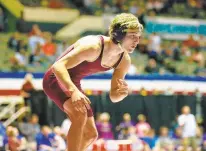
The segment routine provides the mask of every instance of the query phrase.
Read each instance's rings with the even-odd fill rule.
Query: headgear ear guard
[[[140,26],[138,26],[138,31],[141,33],[143,29],[142,25],[136,20],[132,20],[134,21],[130,21],[123,24],[122,25],[118,24],[114,27],[112,34],[112,41],[116,44],[121,43],[124,38],[125,37],[127,32],[125,31],[128,29],[127,25],[131,23],[136,23]]]
[[[113,29],[112,36],[112,41],[116,44],[121,43],[121,41],[122,41],[126,34],[125,30],[126,28],[126,26],[119,26],[121,25],[117,26]]]

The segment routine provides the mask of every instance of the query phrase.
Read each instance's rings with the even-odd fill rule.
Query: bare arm
[[[70,76],[67,70],[76,66],[82,62],[85,61],[89,61],[89,59],[92,60],[91,58],[95,58],[98,54],[101,46],[99,45],[99,41],[96,37],[95,39],[90,37],[91,38],[88,38],[84,41],[83,42],[79,42],[72,51],[63,57],[55,63],[52,67],[53,72],[58,80],[61,84],[65,91],[66,90],[65,94],[66,93],[69,95],[74,92],[77,88],[71,80]]]
[[[129,69],[131,62],[130,56],[127,54],[125,54],[122,59],[122,60],[119,65],[115,70],[112,77],[111,83],[110,98],[112,102],[118,102],[124,99],[128,94],[128,86],[124,80],[125,76],[127,73]]]

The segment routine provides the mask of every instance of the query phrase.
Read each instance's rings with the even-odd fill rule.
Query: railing
[[[2,124],[6,127],[8,126],[20,116],[24,113],[28,111],[29,111],[29,107],[23,107],[21,108],[8,119]]]
[[[16,106],[15,102],[13,102],[11,103],[5,107],[3,109],[0,113],[0,120],[4,118],[4,116],[5,118],[7,114],[8,116],[9,112],[11,116],[15,111],[15,104]]]

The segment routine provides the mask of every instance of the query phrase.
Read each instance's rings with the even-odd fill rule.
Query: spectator
[[[180,127],[182,130],[182,137],[183,141],[184,151],[186,151],[190,145],[192,146],[192,150],[195,151],[196,151],[197,147],[196,138],[196,132],[197,126],[196,122],[195,117],[194,115],[190,113],[190,107],[188,106],[184,106],[182,109],[182,113],[178,118],[178,123]]]
[[[21,95],[24,99],[24,102],[25,106],[30,106],[31,104],[30,99],[32,91],[36,90],[35,89],[34,85],[33,84],[33,75],[29,73],[25,75],[23,84],[21,90]]]
[[[64,3],[61,2],[61,0],[50,0],[49,4],[49,8],[59,8],[57,9],[62,8],[64,7]]]
[[[128,126],[127,128],[123,128],[120,132],[118,136],[118,139],[121,140],[127,140],[130,136],[130,132]]]
[[[137,1],[131,1],[130,3],[129,12],[133,14],[136,14],[138,10],[139,9],[137,5]]]
[[[159,67],[157,65],[156,61],[153,59],[149,59],[148,64],[145,68],[145,71],[148,73],[158,73],[159,71]]]
[[[201,62],[200,61],[197,65],[197,66],[194,71],[193,73],[198,76],[206,77],[204,76],[206,76],[206,72],[205,63],[204,64]]]
[[[45,43],[42,47],[42,49],[45,55],[46,56],[50,58],[54,57],[56,53],[56,46],[54,42],[53,44],[52,38],[52,34],[48,32],[46,32],[45,34],[44,32],[45,39]]]
[[[63,136],[63,134],[60,127],[56,126],[54,129],[55,139],[54,137],[55,141],[55,143],[54,147],[55,145],[54,149],[58,151],[65,151],[66,149],[66,143],[62,136]]]
[[[32,24],[32,28],[30,32],[29,31],[29,36],[42,36],[42,32],[38,24],[34,24],[33,26]]]
[[[8,127],[7,130],[8,141],[7,139],[8,143],[8,148],[10,151],[14,151],[25,150],[26,148],[26,143],[27,143],[25,138],[23,136],[19,135],[19,132],[17,128],[15,127]]]
[[[128,131],[130,130],[128,129],[136,124],[131,120],[131,115],[129,113],[125,113],[123,116],[123,120],[116,128],[116,130],[121,132],[121,130]]]
[[[173,41],[171,45],[171,48],[173,52],[173,59],[177,61],[180,61],[181,59],[180,54],[181,56],[180,48],[179,50],[179,45],[177,41]]]
[[[155,130],[154,129],[150,129],[145,135],[145,136],[140,139],[142,140],[148,144],[151,150],[152,149],[156,146],[156,144],[158,138],[155,134]]]
[[[52,146],[54,141],[55,136],[52,132],[50,128],[51,127],[45,126],[43,126],[40,133],[38,133],[36,137],[37,147],[37,151],[51,151],[53,150]]]
[[[181,138],[182,132],[180,127],[177,127],[175,130],[173,135],[172,136],[173,144],[176,150],[178,151],[182,151],[184,149],[181,143]]]
[[[155,33],[151,34],[149,37],[149,42],[148,47],[149,53],[148,51],[150,57],[151,56],[152,56],[156,58],[161,52],[160,53],[161,47],[161,37]]]
[[[136,127],[136,132],[138,136],[139,138],[140,136],[140,138],[145,136],[147,134],[151,127],[150,127],[149,123],[146,122],[146,118],[145,115],[141,114],[137,116],[138,122],[135,127]]]
[[[172,139],[169,137],[168,132],[169,132],[167,127],[164,127],[164,126],[160,128],[160,135],[158,139],[156,144],[155,151],[174,151],[174,147]]]
[[[46,64],[48,60],[46,60],[45,55],[44,55],[42,50],[41,45],[40,43],[37,43],[36,48],[34,51],[34,54],[30,54],[29,59],[29,64],[34,67],[36,68],[37,67],[42,67],[46,66]]]
[[[199,43],[193,38],[193,35],[190,35],[187,40],[184,41],[183,44],[184,45],[191,48],[195,48],[199,47]]]
[[[5,150],[5,145],[6,133],[6,129],[3,124],[4,123],[0,122],[0,150]]]
[[[100,116],[101,121],[102,121],[100,125],[99,126],[99,138],[101,138],[105,140],[109,140],[114,139],[113,133],[112,130],[112,126],[110,122],[109,123],[110,117],[110,115],[109,114],[105,112],[106,113],[102,113]]]
[[[17,53],[18,52],[22,49],[24,49],[26,52],[28,47],[26,41],[22,39],[20,41],[19,39],[16,49]]]
[[[15,55],[10,59],[12,59],[11,62],[11,68],[14,72],[15,70],[18,71],[26,71],[27,67],[26,64],[27,66],[27,58],[26,53],[24,49],[19,50],[21,51],[15,53]]]
[[[206,49],[206,37],[205,37],[202,35],[201,34],[198,41],[199,43],[200,49]]]
[[[28,45],[31,50],[31,54],[34,54],[37,44],[40,44],[42,47],[45,43],[45,39],[42,37],[42,33],[40,32],[35,33],[34,31],[35,34],[32,33],[28,40]]]
[[[19,42],[20,34],[17,32],[15,32],[9,39],[7,45],[7,47],[13,50],[17,51],[17,47]]]
[[[205,62],[203,54],[200,50],[199,48],[196,48],[194,52],[191,57],[193,62],[200,63],[200,64],[204,64],[204,60]]]
[[[67,118],[62,122],[61,129],[62,133],[63,133],[65,138],[66,138],[66,134],[67,134],[71,125],[71,121]]]

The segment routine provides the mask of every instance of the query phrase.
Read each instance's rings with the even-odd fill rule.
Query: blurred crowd
[[[201,35],[197,36],[189,35],[187,39],[182,41],[170,40],[166,40],[162,39],[160,35],[156,33],[154,33],[148,36],[142,36],[139,44],[136,49],[135,53],[132,55],[133,61],[128,74],[132,75],[139,74],[149,73],[150,74],[176,74],[191,75],[206,76],[206,66],[205,62],[206,52],[206,38]],[[14,52],[14,55],[9,58],[9,62],[11,71],[43,72],[49,67],[62,52],[66,50],[68,46],[72,44],[73,41],[59,41],[55,39],[52,33],[48,32],[42,31],[37,24],[34,24],[31,30],[27,33],[22,34],[21,29],[18,29],[19,32],[16,32],[8,39],[7,46],[10,50]],[[112,70],[108,72],[112,73]]]
[[[202,130],[201,126],[198,125],[193,114],[190,113],[190,107],[184,106],[182,109],[182,114],[177,116],[176,121],[171,123],[171,127],[162,126],[157,133],[155,131],[147,121],[145,115],[141,114],[137,115],[137,123],[131,120],[131,117],[129,113],[125,113],[123,116],[123,121],[114,129],[118,134],[117,139],[122,140],[128,140],[126,139],[132,140],[133,143],[138,142],[138,144],[143,146],[144,149],[149,148],[154,151],[193,151],[204,150],[206,146],[205,145],[205,137]],[[99,134],[100,139],[106,140],[115,139],[112,131],[112,126],[109,121],[110,117],[108,113],[102,113],[97,119],[96,123]]]
[[[132,64],[129,71],[130,75],[139,74],[143,74],[147,73],[152,74],[178,74],[189,75],[206,76],[206,65],[205,61],[206,53],[206,37],[203,35],[188,35],[188,38],[184,40],[169,40],[163,39],[162,35],[157,33],[153,33],[149,35],[144,34],[141,38],[140,43],[136,49],[137,51],[132,56]],[[19,0],[27,6],[41,6],[50,7],[50,3],[58,4],[59,2],[63,7],[67,6],[66,3],[73,7],[79,8],[79,10],[83,13],[99,15],[110,14],[114,14],[124,12],[129,12],[135,14],[143,25],[145,24],[144,16],[155,16],[159,14],[161,15],[174,16],[179,14],[182,17],[201,18],[201,14],[206,13],[205,9],[206,1],[202,0],[180,0],[176,1],[170,0],[146,0],[148,1],[140,0],[136,1],[132,0],[128,1],[124,0],[76,0],[72,1],[68,0],[34,0],[36,1]],[[44,72],[55,60],[55,58],[76,40],[81,37],[76,37],[72,40],[66,41],[60,41],[56,40],[54,35],[50,32],[42,31],[38,25],[34,24],[30,30],[24,19],[23,11],[20,18],[16,22],[16,32],[12,34],[7,43],[7,48],[13,52],[12,56],[7,51],[8,57],[4,64],[9,64],[9,71]],[[0,6],[0,31],[4,30],[6,21],[3,9]],[[185,6],[181,9],[186,13],[181,12],[177,7]],[[188,13],[192,16],[183,15]],[[33,3],[37,4],[39,5],[33,5]],[[206,14],[202,16],[206,17]]]
[[[193,18],[199,18],[204,19],[206,15],[205,8],[206,10],[206,2],[203,0],[137,0],[139,1],[133,0],[19,0],[21,3],[27,6],[32,7],[40,7],[38,6],[58,9],[59,8],[77,8],[81,13],[95,15],[101,15],[105,13],[112,13],[114,14],[124,12],[129,12],[135,14],[142,14],[150,16],[160,15],[179,16]]]
[[[160,15],[177,16],[193,18],[205,18],[205,14],[206,2],[203,0],[137,0],[139,1],[133,0],[73,0],[75,1],[71,1],[75,4],[76,7],[81,9],[82,13],[87,13],[91,14],[100,15],[106,13],[115,13],[113,14],[124,12],[128,12],[139,15],[143,15],[142,14],[150,16]]]
[[[66,42],[61,42],[55,41],[54,37],[53,39],[53,34],[49,32],[44,32],[40,30],[39,26],[35,24],[34,26],[33,24],[32,30],[27,34],[22,34],[19,32],[15,32],[9,39],[7,43],[7,47],[12,51],[14,52],[14,55],[10,57],[9,63],[12,71],[23,71],[36,72],[40,71],[42,72],[46,70],[55,60],[68,46]]]
[[[144,72],[149,73],[171,74],[184,74],[191,75],[206,76],[206,71],[205,67],[206,67],[205,61],[206,51],[205,53],[206,47],[206,39],[204,36],[200,35],[195,38],[193,35],[189,35],[187,39],[182,41],[171,40],[169,41],[164,41],[162,40],[160,35],[153,33],[147,38],[141,40],[139,45],[137,47],[138,52],[140,52],[140,55],[144,54],[147,56],[148,60],[146,66],[142,67],[141,71],[143,70]]]
[[[96,119],[96,125],[99,136],[97,142],[103,143],[108,140],[128,140],[132,141],[132,144],[137,144],[136,149],[147,151],[195,151],[206,150],[206,135],[203,130],[203,129],[196,121],[195,116],[191,114],[189,106],[183,106],[181,114],[177,116],[175,121],[171,122],[171,126],[168,127],[163,125],[160,127],[159,131],[155,131],[147,120],[145,115],[141,114],[137,114],[137,119],[133,122],[129,113],[125,113],[122,118],[122,122],[120,122],[115,128],[110,122],[110,115],[106,112],[97,114]],[[31,115],[27,115],[23,120],[5,128],[1,122],[0,125],[0,137],[1,135],[0,149],[8,149],[11,151],[21,150],[22,151],[36,151],[34,150],[43,151],[62,151],[66,149],[66,134],[69,129],[71,124],[70,120],[66,119],[62,122],[61,126],[52,127],[46,126],[40,126],[38,122],[39,119],[37,115],[33,114]]]

